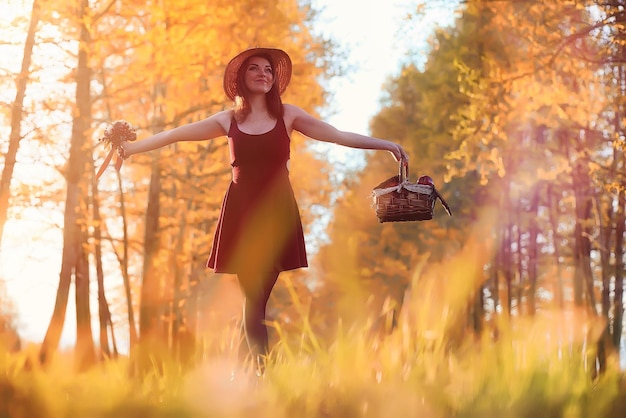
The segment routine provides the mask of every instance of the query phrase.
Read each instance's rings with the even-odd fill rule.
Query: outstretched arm
[[[126,159],[131,155],[149,151],[166,146],[179,141],[199,141],[212,139],[226,134],[227,127],[230,122],[230,115],[229,111],[221,111],[203,120],[184,125],[165,131],[159,133],[145,139],[133,142],[123,142],[121,146],[123,149],[123,154]]]
[[[402,147],[398,144],[391,141],[376,138],[351,132],[341,131],[329,124],[315,118],[297,106],[289,105],[285,105],[285,113],[292,121],[292,128],[308,137],[319,141],[330,142],[353,148],[379,150],[385,150],[391,152],[397,161],[403,160],[408,162],[408,156]]]

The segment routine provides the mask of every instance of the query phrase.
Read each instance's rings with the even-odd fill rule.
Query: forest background
[[[623,1],[467,1],[460,3],[454,24],[434,31],[427,52],[407,50],[399,72],[386,83],[380,110],[370,121],[371,135],[400,141],[410,154],[412,175],[430,174],[455,213],[448,218],[438,206],[433,222],[378,224],[371,205],[371,189],[398,169],[385,153],[366,153],[363,163],[350,172],[335,169],[326,153],[296,134],[292,142],[292,177],[311,247],[311,268],[283,275],[268,308],[274,323],[272,338],[287,346],[306,335],[312,348],[330,344],[343,329],[366,329],[369,336],[393,335],[400,330],[425,346],[453,350],[485,337],[496,342],[515,331],[512,354],[526,358],[530,344],[560,359],[578,357],[581,368],[593,378],[620,368],[624,315],[625,142],[624,93],[626,88],[624,24],[626,17]],[[183,143],[132,158],[119,173],[109,169],[98,183],[93,176],[106,151],[98,141],[107,125],[118,118],[130,121],[143,137],[228,107],[220,87],[223,68],[231,56],[251,45],[281,45],[294,60],[294,77],[284,99],[318,115],[327,112],[332,79],[350,72],[339,42],[314,31],[317,12],[307,1],[161,1],[156,3],[82,0],[72,3],[34,0],[31,17],[12,26],[24,38],[15,45],[23,59],[20,71],[2,68],[2,178],[0,184],[0,235],[8,233],[12,220],[28,219],[62,233],[63,247],[58,256],[59,283],[47,333],[34,349],[41,364],[51,362],[58,350],[70,295],[75,299],[76,343],[71,352],[77,369],[85,371],[102,360],[147,348],[189,363],[227,352],[237,339],[240,299],[232,278],[214,274],[203,268],[222,196],[230,175],[225,138],[205,143]],[[25,349],[19,337],[19,321],[6,294],[1,307],[6,345],[16,351]],[[436,2],[411,4],[405,25],[416,25]],[[17,232],[26,240],[46,239],[46,233],[34,236]]]

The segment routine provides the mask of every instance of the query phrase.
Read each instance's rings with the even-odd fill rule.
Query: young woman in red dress
[[[242,52],[232,59],[226,67],[224,78],[224,89],[227,97],[235,102],[234,109],[221,111],[203,120],[164,131],[141,141],[122,143],[120,153],[123,158],[172,144],[178,141],[203,141],[227,135],[233,176],[224,198],[207,266],[219,273],[236,273],[244,298],[244,326],[247,342],[251,352],[261,364],[268,352],[268,337],[265,321],[266,304],[280,272],[308,266],[302,226],[297,205],[289,179],[290,135],[295,130],[310,138],[354,148],[390,151],[397,161],[408,161],[408,156],[400,145],[390,141],[340,130],[315,118],[297,106],[282,103],[281,96],[290,82],[292,65],[288,54],[277,48],[253,48]]]

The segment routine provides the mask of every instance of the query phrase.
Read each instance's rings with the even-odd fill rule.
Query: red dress
[[[284,121],[281,117],[272,130],[263,134],[253,135],[241,132],[233,118],[228,134],[233,178],[224,197],[209,259],[206,265],[219,273],[225,273],[281,271],[307,267],[307,257],[300,215],[289,178],[287,163],[290,157],[290,140]]]

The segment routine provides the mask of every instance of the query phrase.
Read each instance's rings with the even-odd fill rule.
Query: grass
[[[439,293],[439,303],[423,303],[424,293],[410,304],[420,308],[411,314],[414,321],[401,320],[400,325],[391,333],[372,332],[372,323],[339,327],[331,339],[315,334],[303,307],[301,324],[286,331],[278,323],[273,324],[274,348],[264,377],[260,378],[233,360],[232,345],[233,333],[228,330],[208,343],[212,353],[190,369],[176,362],[155,363],[142,375],[134,373],[128,358],[103,362],[85,373],[74,373],[71,354],[59,354],[46,369],[32,366],[36,346],[15,354],[0,350],[0,418],[201,418],[234,417],[285,418],[359,417],[368,418],[529,417],[599,418],[622,417],[626,406],[626,378],[621,372],[616,358],[610,358],[607,372],[594,380],[591,373],[596,335],[585,314],[542,312],[532,318],[517,318],[490,323],[481,337],[459,330],[459,315],[445,305],[446,295]],[[436,306],[447,314],[437,314]]]
[[[72,356],[58,355],[46,369],[27,366],[35,356],[27,349],[15,354],[0,349],[0,418],[235,418],[239,417],[272,418],[402,418],[406,417],[449,418],[499,417],[514,418],[600,418],[623,417],[626,409],[626,380],[616,358],[610,356],[607,372],[592,379],[594,344],[604,326],[582,312],[541,311],[532,317],[490,320],[481,336],[475,336],[466,331],[465,307],[482,274],[475,266],[481,266],[490,251],[482,247],[487,240],[480,240],[444,265],[416,269],[411,288],[420,291],[407,296],[405,312],[400,317],[399,326],[391,333],[372,332],[374,321],[358,325],[339,325],[331,338],[316,334],[309,320],[308,310],[298,299],[292,288],[288,287],[301,322],[285,331],[279,324],[273,324],[274,346],[264,378],[234,363],[232,352],[233,333],[228,329],[220,336],[208,340],[205,345],[213,353],[189,370],[174,361],[156,365],[141,375],[130,373],[133,369],[125,358],[104,362],[84,373],[73,373]]]
[[[338,331],[336,338],[325,344],[308,331],[292,342],[277,329],[279,339],[264,378],[259,378],[242,368],[232,377],[235,364],[225,356],[217,356],[207,359],[192,370],[184,371],[174,362],[139,377],[131,377],[127,358],[106,362],[85,373],[67,373],[72,369],[70,357],[59,356],[47,370],[27,368],[28,350],[14,354],[3,352],[0,358],[0,417],[22,418],[49,417],[132,418],[153,417],[529,417],[618,417],[626,404],[626,384],[616,365],[598,379],[592,380],[585,364],[583,346],[572,346],[564,351],[538,343],[536,330],[529,326],[510,327],[495,340],[486,336],[479,340],[470,339],[454,347],[421,336],[405,328],[383,337],[375,337],[358,327]]]

